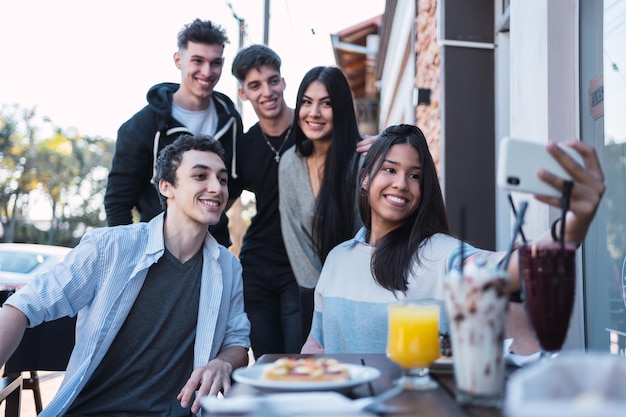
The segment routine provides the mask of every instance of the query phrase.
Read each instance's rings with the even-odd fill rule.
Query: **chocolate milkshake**
[[[467,262],[462,272],[457,270],[451,271],[445,279],[445,302],[450,328],[455,379],[457,387],[457,401],[463,404],[470,404],[501,407],[505,384],[505,374],[503,362],[503,342],[508,302],[508,293],[509,277],[505,270],[499,267],[496,262],[490,259],[475,259]]]
[[[522,284],[524,303],[531,323],[540,346],[545,353],[557,351],[561,349],[565,340],[573,307],[575,295],[576,272],[575,267],[575,247],[571,245],[562,246],[556,243],[543,245],[529,245],[519,248],[520,279]]]

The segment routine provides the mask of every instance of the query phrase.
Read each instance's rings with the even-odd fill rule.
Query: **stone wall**
[[[419,104],[416,108],[416,125],[424,132],[437,167],[440,173],[440,155],[441,149],[440,144],[441,132],[440,109],[440,59],[439,48],[437,44],[437,0],[417,0],[416,33],[416,87],[420,89],[431,89],[430,104]]]

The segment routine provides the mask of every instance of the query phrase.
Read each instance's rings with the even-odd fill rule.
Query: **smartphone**
[[[498,155],[497,184],[502,189],[546,196],[561,197],[561,192],[538,178],[537,173],[539,169],[544,169],[564,179],[572,178],[548,152],[545,144],[514,138],[507,137],[501,142]],[[562,146],[564,151],[580,164],[584,165],[581,155],[570,147]]]

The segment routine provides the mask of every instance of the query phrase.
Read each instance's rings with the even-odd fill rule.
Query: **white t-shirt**
[[[215,135],[217,128],[217,112],[213,100],[211,100],[207,109],[200,111],[195,111],[187,110],[174,104],[172,106],[172,116],[192,131],[194,135],[203,134],[213,136]]]

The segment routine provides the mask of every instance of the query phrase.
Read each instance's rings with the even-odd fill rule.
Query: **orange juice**
[[[389,306],[389,322],[387,352],[389,358],[404,368],[426,368],[436,359],[440,356],[439,331],[439,305],[433,302],[407,302],[405,303],[393,304]]]

